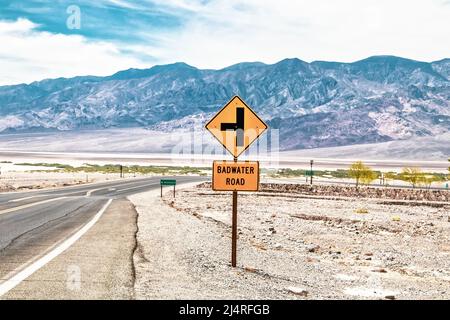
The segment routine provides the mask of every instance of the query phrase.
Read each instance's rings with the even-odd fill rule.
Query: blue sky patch
[[[127,2],[102,0],[98,1],[89,1],[83,0],[79,1],[59,0],[55,1],[35,0],[22,1],[18,0],[3,0],[0,12],[0,20],[15,20],[19,18],[26,18],[40,26],[36,30],[66,34],[79,34],[89,39],[97,40],[118,41],[125,43],[147,41],[151,38],[151,34],[182,27],[182,22],[180,16],[159,10],[152,2],[141,3],[136,1],[130,6],[126,6]],[[72,5],[79,6],[81,13],[81,29],[67,29],[66,22],[68,17],[67,8]]]

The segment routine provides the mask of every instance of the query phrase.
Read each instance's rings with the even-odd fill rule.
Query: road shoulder
[[[60,255],[25,280],[1,298],[4,299],[134,299],[134,272],[132,260],[132,256],[136,246],[135,237],[137,229],[136,224],[137,215],[133,205],[126,199],[113,201],[98,222],[74,244]]]
[[[135,289],[135,299],[288,299],[294,297],[282,289],[290,284],[289,279],[264,279],[270,275],[261,274],[252,265],[251,257],[257,249],[249,248],[252,252],[238,268],[231,268],[230,262],[231,230],[229,224],[202,217],[195,213],[195,208],[189,213],[175,209],[177,201],[182,201],[180,197],[173,199],[170,192],[165,192],[162,200],[158,193],[153,191],[128,197],[135,205],[139,215],[138,219],[137,248],[134,257],[136,274]],[[182,188],[187,190],[196,183]],[[241,252],[240,257],[244,256],[249,252]],[[255,283],[262,284],[255,287]]]

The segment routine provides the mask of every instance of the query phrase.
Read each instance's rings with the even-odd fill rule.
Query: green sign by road
[[[314,171],[306,171],[305,174],[306,176],[311,177],[309,176],[314,176]]]
[[[161,179],[160,181],[160,185],[163,186],[175,186],[176,184],[176,180],[167,180]]]
[[[173,194],[175,198],[175,192],[176,180],[170,179],[161,179],[160,181],[161,193],[161,197],[163,197],[163,186],[173,186]]]

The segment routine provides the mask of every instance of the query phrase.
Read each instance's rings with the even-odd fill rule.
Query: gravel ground
[[[291,193],[239,193],[239,214],[238,268],[230,268],[231,227],[231,193],[216,193],[207,188],[191,187],[178,192],[175,201],[168,192],[161,200],[155,192],[129,197],[138,210],[138,245],[134,258],[136,274],[135,291],[137,299],[450,299],[450,203],[430,206],[424,204],[411,206],[387,200],[350,198],[329,200]]]

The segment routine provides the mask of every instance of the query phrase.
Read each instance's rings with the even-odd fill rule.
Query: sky
[[[309,62],[319,60],[352,62],[376,55],[394,55],[422,61],[435,61],[450,57],[450,0],[143,0],[139,1],[123,0],[0,0],[0,85],[27,83],[48,78],[69,77],[84,75],[106,76],[130,68],[148,68],[155,65],[182,62],[201,68],[220,69],[236,63],[258,61],[266,63],[274,63],[286,58],[298,58]]]

